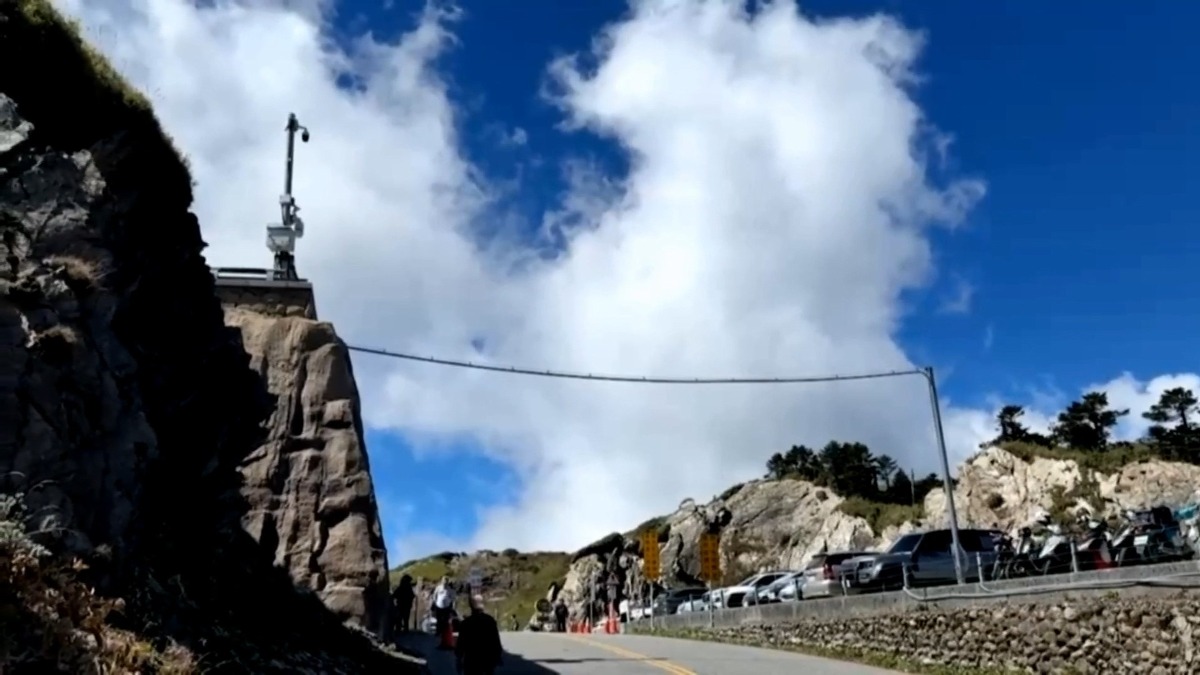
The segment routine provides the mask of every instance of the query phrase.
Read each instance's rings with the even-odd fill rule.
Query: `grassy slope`
[[[443,574],[465,582],[473,567],[478,567],[484,579],[483,591],[488,611],[498,618],[506,619],[514,613],[523,625],[533,614],[537,600],[544,597],[551,582],[563,583],[570,561],[570,554],[555,552],[518,553],[512,550],[501,553],[482,552],[473,554],[459,554],[445,553],[405,563],[391,572],[393,584],[404,574],[409,574],[416,580],[423,580],[422,587],[428,590]]]

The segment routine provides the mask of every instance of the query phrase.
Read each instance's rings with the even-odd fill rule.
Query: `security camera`
[[[302,142],[308,142],[310,137],[309,133],[307,129],[303,129],[301,136]]]

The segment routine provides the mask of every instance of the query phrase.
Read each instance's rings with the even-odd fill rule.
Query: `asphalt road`
[[[786,675],[792,673],[811,675],[896,675],[893,671],[778,651],[712,643],[633,635],[574,635],[519,632],[501,634],[506,653],[505,662],[495,675],[694,675]],[[434,652],[429,658],[429,665],[434,675],[452,675],[454,671],[453,657],[448,652]]]

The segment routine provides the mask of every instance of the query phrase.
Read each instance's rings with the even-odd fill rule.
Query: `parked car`
[[[712,595],[717,591],[702,591],[701,594],[693,596],[687,600],[678,605],[677,613],[685,613],[703,611],[707,611],[712,600]]]
[[[759,587],[756,593],[747,595],[745,604],[752,605],[781,602],[780,593],[787,587],[795,587],[801,583],[803,572],[790,571],[765,586]],[[794,591],[791,596],[794,600]]]
[[[842,563],[841,570],[847,593],[857,593],[881,590],[895,590],[903,587],[906,566],[908,571],[908,583],[914,587],[956,583],[956,575],[951,532],[948,528],[902,535],[886,552],[852,558]],[[960,529],[961,560],[967,580],[978,580],[980,563],[988,570],[995,564],[998,554],[997,540],[992,530]]]
[[[674,614],[678,612],[681,605],[691,601],[707,593],[706,589],[702,587],[687,587],[689,588],[674,589],[656,597],[652,613],[657,616]]]
[[[840,551],[834,552],[818,553],[810,559],[803,573],[803,580],[800,590],[800,599],[810,599],[843,594],[840,570],[842,563],[848,560],[877,554],[871,551]]]
[[[786,571],[774,571],[756,574],[743,580],[736,585],[719,589],[717,608],[737,608],[743,606],[747,597],[758,592],[759,588],[764,588],[789,573]]]

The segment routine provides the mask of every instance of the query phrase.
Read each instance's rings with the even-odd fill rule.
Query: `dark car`
[[[656,597],[653,606],[653,614],[657,616],[675,614],[680,606],[684,603],[700,597],[706,593],[708,589],[701,587],[691,587],[671,590],[664,594]]]
[[[901,535],[886,552],[853,558],[844,562],[841,569],[845,588],[850,593],[884,590],[897,590],[903,587],[906,567],[909,586],[930,586],[956,583],[956,575],[951,532],[948,528]],[[979,579],[979,563],[987,570],[995,564],[998,553],[998,539],[994,530],[960,529],[959,533],[962,550],[960,557],[966,579],[975,580]]]

